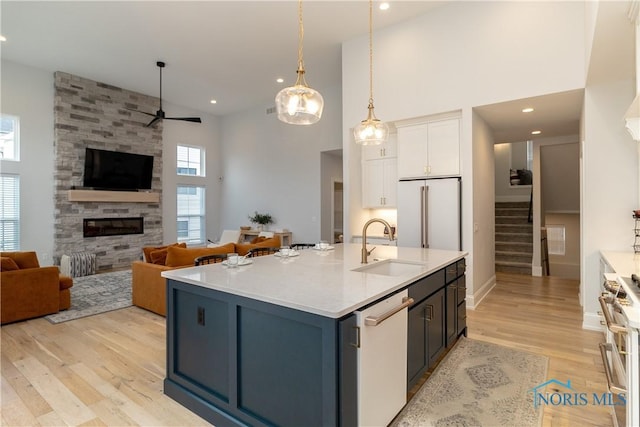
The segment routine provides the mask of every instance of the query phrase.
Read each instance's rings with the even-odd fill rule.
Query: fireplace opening
[[[142,217],[129,217],[127,218],[87,218],[83,219],[83,236],[86,237],[109,236],[135,234],[144,234],[144,222]]]

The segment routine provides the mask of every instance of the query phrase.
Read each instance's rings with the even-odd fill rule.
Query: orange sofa
[[[255,243],[241,244],[231,243],[210,248],[188,248],[183,244],[176,244],[165,246],[143,248],[144,261],[136,261],[132,263],[132,304],[145,309],[166,317],[166,280],[160,275],[164,271],[194,266],[195,258],[206,255],[234,253],[241,255],[246,255],[250,249],[257,247],[280,247],[280,236],[274,236],[273,238],[265,239]]]
[[[3,324],[42,316],[55,313],[69,308],[71,303],[71,296],[70,289],[73,285],[73,278],[61,275],[57,266],[40,267],[37,257],[35,252],[22,251],[24,252],[0,252],[0,323]]]

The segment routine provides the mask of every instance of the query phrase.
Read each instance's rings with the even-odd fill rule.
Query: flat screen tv
[[[84,170],[84,175],[83,186],[96,189],[109,190],[129,190],[134,191],[140,189],[151,189],[153,168],[153,156],[86,148]]]

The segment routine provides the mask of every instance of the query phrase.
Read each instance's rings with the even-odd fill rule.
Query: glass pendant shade
[[[381,121],[375,117],[373,104],[371,101],[368,108],[369,112],[367,119],[360,122],[354,129],[354,136],[356,144],[365,145],[379,145],[387,140],[389,131],[387,124]]]
[[[323,98],[319,92],[309,87],[306,82],[304,77],[305,71],[303,57],[303,43],[304,33],[302,7],[302,0],[298,0],[298,22],[299,26],[298,57],[298,62],[297,79],[295,85],[281,90],[276,96],[275,100],[278,120],[288,124],[303,125],[314,124],[320,120],[323,110],[324,103]]]
[[[283,122],[288,124],[305,125],[313,124],[319,121],[322,115],[324,102],[321,94],[317,91],[300,82],[299,78],[295,85],[281,90],[277,95],[275,99],[278,119]]]
[[[387,140],[389,131],[386,124],[375,117],[373,101],[373,11],[373,1],[369,0],[369,95],[368,114],[367,119],[364,120],[354,128],[354,138],[356,143],[362,145],[376,145],[381,144]]]

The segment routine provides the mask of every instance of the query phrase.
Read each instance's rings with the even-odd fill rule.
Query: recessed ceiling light
[[[282,78],[277,78],[276,82],[279,83],[283,83],[284,81],[284,79]]]
[[[217,104],[217,100],[213,99],[209,102],[212,104]]]
[[[390,4],[387,2],[381,2],[379,6],[379,9],[382,10],[388,10],[390,8]]]
[[[532,131],[531,134],[533,135],[537,135],[541,134],[541,131],[539,130],[534,130],[536,131]]]
[[[529,113],[534,111],[534,108],[529,107],[527,108],[522,109],[522,112],[525,113]]]
[[[7,41],[6,37],[2,35],[0,35],[0,42],[2,42]]]

